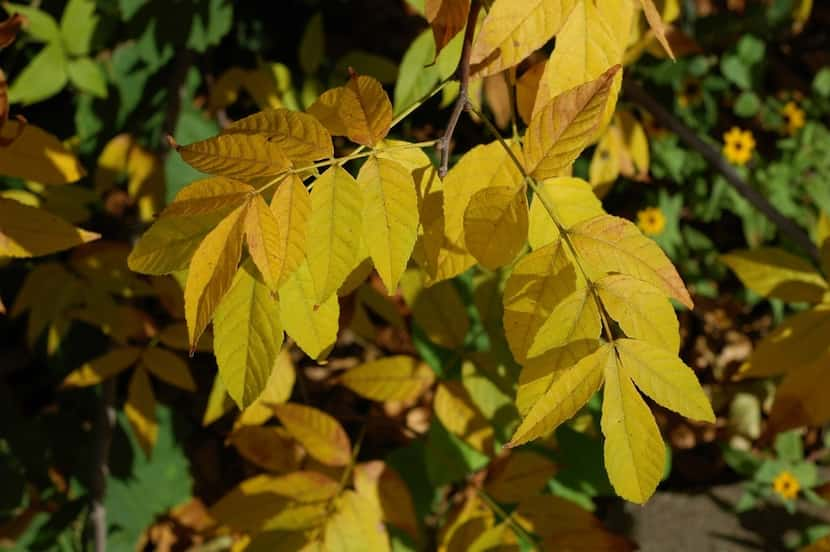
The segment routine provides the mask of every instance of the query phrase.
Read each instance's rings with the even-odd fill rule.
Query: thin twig
[[[105,504],[106,488],[106,482],[109,472],[108,465],[113,432],[116,416],[115,408],[116,378],[110,378],[102,383],[99,411],[96,429],[95,442],[95,453],[91,483],[91,519],[93,527],[94,548],[95,552],[107,552],[107,520]]]
[[[470,59],[475,28],[481,6],[479,0],[473,0],[470,7],[465,31],[461,57],[458,69],[458,75],[460,83],[459,95],[456,101],[445,132],[438,144],[441,154],[441,162],[438,175],[445,177],[448,171],[450,142],[461,115],[468,103],[468,90],[470,74]]]
[[[659,123],[672,131],[688,146],[699,153],[718,171],[722,174],[730,185],[751,204],[772,222],[791,240],[818,263],[820,258],[818,249],[806,233],[793,221],[775,208],[762,194],[743,179],[731,164],[726,161],[718,150],[704,141],[691,129],[665,109],[660,103],[638,84],[628,79],[623,79],[623,89],[626,99],[638,104],[647,110]]]

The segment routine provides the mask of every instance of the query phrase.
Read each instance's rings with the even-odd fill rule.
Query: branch
[[[761,193],[742,178],[731,164],[729,164],[713,146],[705,142],[692,130],[663,107],[660,103],[638,84],[628,79],[623,79],[623,91],[627,99],[643,107],[662,125],[674,132],[687,146],[701,154],[716,170],[722,174],[730,185],[751,204],[772,222],[791,240],[818,263],[820,259],[819,251],[806,232],[775,208]]]
[[[94,459],[91,483],[91,513],[90,517],[93,525],[94,552],[107,552],[107,528],[106,509],[104,503],[106,492],[106,481],[109,473],[108,464],[113,431],[116,415],[114,404],[116,392],[116,378],[110,378],[102,383],[99,412],[96,429]]]
[[[468,103],[468,90],[470,74],[470,59],[474,32],[481,5],[479,0],[472,0],[466,25],[462,50],[458,71],[458,75],[460,83],[459,95],[456,101],[445,132],[437,146],[441,152],[441,161],[439,172],[441,178],[445,177],[448,171],[450,142],[462,112]]]

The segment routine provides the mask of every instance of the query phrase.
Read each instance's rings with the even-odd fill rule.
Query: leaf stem
[[[512,515],[508,515],[484,490],[478,487],[475,487],[477,493],[480,497],[494,513],[506,521],[516,535],[527,541],[528,544],[534,544],[537,542],[537,538],[532,535],[514,519]]]

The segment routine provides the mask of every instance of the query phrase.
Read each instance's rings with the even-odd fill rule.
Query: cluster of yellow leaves
[[[828,300],[828,284],[824,276],[806,260],[778,248],[765,247],[752,250],[738,250],[722,256],[722,261],[733,270],[747,288],[765,297],[796,303],[809,303],[812,307],[788,318],[758,343],[751,356],[738,373],[739,378],[784,376],[777,388],[770,418],[770,424],[776,432],[807,425],[823,426],[830,418],[830,407],[826,399],[828,386],[827,369],[830,352],[825,334],[830,326],[830,304]],[[830,241],[825,240],[821,249],[823,270],[826,275],[830,266]]]
[[[129,134],[120,134],[107,143],[99,156],[94,179],[96,193],[103,196],[117,186],[121,178],[126,177],[128,197],[137,205],[139,218],[143,221],[150,221],[160,209],[165,199],[165,180],[163,167],[160,158],[139,144]]]

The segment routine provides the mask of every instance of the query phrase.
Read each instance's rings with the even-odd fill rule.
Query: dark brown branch
[[[468,103],[468,90],[470,74],[470,59],[474,32],[481,5],[479,0],[472,0],[468,16],[463,42],[461,57],[457,72],[460,84],[458,97],[456,101],[445,132],[437,146],[441,152],[441,162],[438,174],[443,178],[448,171],[450,143],[457,124],[463,111]]]
[[[705,142],[688,127],[667,110],[653,97],[638,84],[624,78],[623,87],[625,98],[645,108],[655,118],[658,123],[675,133],[688,146],[699,153],[718,171],[724,176],[726,180],[735,190],[779,228],[781,232],[818,263],[820,258],[818,249],[806,233],[793,221],[775,208],[761,193],[742,178],[731,164],[727,162],[716,148]]]
[[[115,408],[116,378],[110,378],[102,383],[98,420],[96,426],[94,460],[91,484],[91,517],[95,552],[107,552],[107,522],[106,509],[104,504],[106,493],[106,482],[109,472],[108,465],[113,432],[116,416]]]

